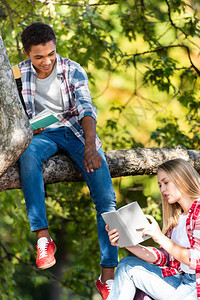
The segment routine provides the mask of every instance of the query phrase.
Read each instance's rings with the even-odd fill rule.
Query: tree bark
[[[29,123],[28,119],[22,107],[18,93],[15,81],[5,47],[1,35],[0,37],[0,129],[0,175],[4,174],[8,168],[14,164],[21,154],[25,151],[29,144],[32,138],[32,130]]]
[[[106,157],[112,178],[132,175],[155,174],[158,166],[165,161],[176,158],[182,158],[190,162],[199,173],[200,171],[200,150],[188,150],[181,146],[169,149],[165,148],[140,148],[116,150],[105,152]],[[66,182],[83,181],[82,177],[80,173],[76,168],[70,158],[62,154],[58,154],[48,159],[43,166],[43,175],[45,184],[50,184],[58,182]],[[0,179],[0,191],[11,189],[16,189],[21,188],[18,163],[17,163],[9,169]]]

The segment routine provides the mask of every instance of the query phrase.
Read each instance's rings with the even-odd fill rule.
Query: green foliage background
[[[189,0],[148,0],[88,1],[74,0],[70,1],[14,0],[0,0],[0,29],[12,66],[24,59],[20,37],[22,30],[32,22],[42,21],[52,25],[57,35],[57,50],[60,55],[70,58],[80,63],[88,73],[93,100],[98,109],[98,133],[103,143],[103,149],[107,150],[137,147],[173,147],[180,144],[189,149],[199,149],[199,69],[200,29],[199,24],[200,6],[199,1]],[[36,236],[30,233],[22,191],[3,191],[0,196],[0,223],[1,227],[0,240],[0,296],[2,300],[19,299],[27,300],[38,299],[95,299],[94,283],[100,271],[98,242],[96,230],[95,210],[87,189],[84,183],[68,183],[48,186],[46,203],[51,234],[57,245],[57,264],[48,270],[39,273],[35,266],[36,246]],[[119,206],[137,199],[147,213],[152,214],[160,223],[161,217],[159,195],[155,177],[149,176],[122,178],[113,180]],[[127,254],[124,250],[119,250],[119,258]]]

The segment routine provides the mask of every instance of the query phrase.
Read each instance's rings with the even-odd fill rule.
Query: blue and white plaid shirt
[[[90,91],[89,91],[87,74],[81,66],[77,63],[69,59],[61,57],[57,53],[56,57],[57,63],[57,76],[61,78],[61,90],[64,106],[64,110],[60,120],[65,126],[69,127],[80,140],[85,143],[83,131],[80,122],[82,118],[86,116],[91,116],[97,123],[97,112],[96,107],[92,104]],[[27,114],[31,120],[35,115],[35,105],[34,101],[35,97],[36,79],[38,75],[32,64],[30,59],[20,62],[19,67],[21,72],[22,88],[22,95],[25,103]],[[101,143],[97,135],[96,137],[96,144],[98,149],[101,145]]]

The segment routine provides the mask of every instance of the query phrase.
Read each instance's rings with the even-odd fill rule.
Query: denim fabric
[[[31,231],[47,228],[48,226],[46,215],[44,185],[42,173],[42,165],[47,159],[58,152],[66,153],[74,162],[77,167],[80,171],[88,186],[96,208],[97,214],[97,228],[99,240],[101,259],[100,265],[103,267],[113,267],[118,264],[117,253],[117,247],[111,246],[105,227],[105,223],[101,217],[101,213],[116,210],[116,205],[115,194],[113,188],[112,182],[104,154],[101,148],[97,150],[101,157],[102,164],[100,168],[93,172],[87,173],[83,163],[84,153],[84,145],[74,134],[68,127],[61,127],[59,128],[55,128],[47,129],[43,132],[37,135],[33,136],[31,143],[25,152],[21,156],[19,160],[21,181],[23,191],[26,203],[28,219],[30,223]]]
[[[196,282],[196,276],[193,274],[178,274],[171,276],[167,277],[163,277],[161,271],[160,267],[146,262],[136,257],[126,257],[121,260],[118,266],[116,271],[114,283],[110,294],[107,300],[133,300],[137,288],[143,291],[151,297],[156,300],[166,300],[170,299],[177,300],[193,300],[197,299]]]

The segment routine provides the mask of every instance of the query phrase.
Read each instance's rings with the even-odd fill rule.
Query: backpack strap
[[[13,72],[15,80],[21,78],[21,73],[18,65],[16,65],[12,67]]]
[[[26,108],[24,100],[22,94],[22,88],[21,73],[18,65],[16,65],[12,67],[14,77],[16,82],[19,95],[20,99],[26,114],[27,114],[28,117],[28,115],[26,111]]]

